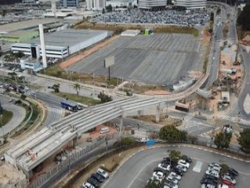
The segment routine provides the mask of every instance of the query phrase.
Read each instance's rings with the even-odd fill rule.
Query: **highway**
[[[181,151],[181,153],[190,156],[193,160],[193,162],[187,173],[184,175],[179,184],[179,187],[196,188],[200,187],[200,181],[205,173],[208,164],[214,162],[219,163],[223,163],[227,164],[231,167],[236,169],[240,173],[237,179],[237,187],[243,188],[247,188],[249,187],[247,179],[250,178],[250,170],[246,167],[246,163],[218,154],[212,153],[206,151],[200,150],[194,148],[180,147],[181,148],[174,147],[174,148],[166,146],[166,147],[148,150],[146,150],[135,155],[125,162],[103,186],[105,188],[134,188],[143,187],[146,185],[146,181],[152,176],[153,170],[162,159],[164,157],[169,156],[167,151],[173,149]],[[201,163],[201,167],[199,173],[193,170],[197,162]]]

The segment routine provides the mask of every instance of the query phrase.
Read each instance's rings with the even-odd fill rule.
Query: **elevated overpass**
[[[130,115],[134,115],[138,113],[138,111],[145,110],[149,110],[153,111],[157,114],[161,107],[161,102],[156,99],[152,98],[145,99],[141,99],[137,97],[130,97],[132,98],[123,99],[87,108],[62,119],[48,126],[43,128],[38,132],[27,138],[5,153],[5,158],[7,162],[23,170],[26,175],[29,176],[34,168],[40,164],[48,158],[57,152],[64,146],[71,141],[76,139],[84,133],[89,130],[93,129],[99,125],[109,121],[116,118],[121,118],[120,126],[122,126],[122,118]]]

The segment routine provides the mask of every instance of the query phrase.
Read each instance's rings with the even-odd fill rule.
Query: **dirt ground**
[[[160,119],[159,123],[156,124],[160,126],[160,127],[173,125],[176,126],[180,126],[182,123],[182,121],[178,119],[176,119],[169,117],[161,116]],[[136,116],[132,117],[132,118],[143,121],[154,123],[156,123],[155,120],[155,116],[151,115],[146,115],[148,116],[139,116],[141,117]]]
[[[91,54],[95,52],[101,48],[107,45],[119,37],[120,36],[116,35],[112,37],[111,38],[104,41],[98,44],[93,46],[92,48],[85,50],[81,53],[78,55],[74,56],[71,58],[65,61],[60,64],[60,68],[64,69],[65,68],[66,68],[75,63],[83,59]]]

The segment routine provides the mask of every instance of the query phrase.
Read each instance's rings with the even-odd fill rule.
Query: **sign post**
[[[110,57],[106,57],[104,61],[104,68],[108,68],[108,77],[110,81],[111,75],[111,66],[115,64],[115,57],[113,56],[108,56]]]

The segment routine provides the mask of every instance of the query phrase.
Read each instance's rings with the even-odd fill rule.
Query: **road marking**
[[[199,161],[197,161],[193,169],[194,172],[200,173],[201,170],[203,165],[203,162]]]

